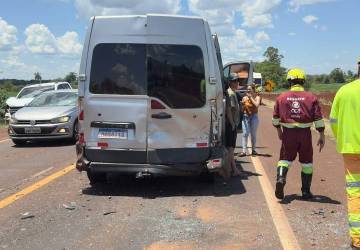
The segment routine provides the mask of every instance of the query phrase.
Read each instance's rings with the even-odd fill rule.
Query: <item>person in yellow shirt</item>
[[[330,124],[337,141],[337,151],[343,155],[346,178],[346,189],[348,200],[348,209],[349,231],[352,242],[352,249],[360,249],[360,79],[358,79],[341,87],[334,99],[330,115]],[[358,75],[360,78],[360,57],[359,60],[359,66]]]

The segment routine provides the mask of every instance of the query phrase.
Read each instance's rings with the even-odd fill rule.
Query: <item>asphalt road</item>
[[[300,190],[300,167],[295,163],[289,174],[285,200],[280,205],[272,196],[274,184],[277,158],[280,144],[271,125],[271,113],[269,107],[261,107],[258,150],[262,154],[255,159],[250,157],[237,158],[242,174],[226,183],[219,177],[214,184],[200,183],[197,178],[164,178],[140,180],[110,176],[109,183],[91,188],[85,174],[73,170],[53,178],[54,174],[75,162],[75,146],[67,143],[52,143],[34,144],[24,147],[16,147],[8,140],[0,142],[0,204],[6,204],[0,211],[0,249],[220,249],[289,249],[286,244],[304,249],[348,249],[349,243],[347,233],[343,167],[341,158],[335,151],[334,141],[328,141],[325,150],[320,154],[316,153],[315,160],[316,167],[313,185],[313,191],[317,198],[311,201],[303,201],[299,198]],[[27,189],[27,195],[17,197],[15,202],[9,202],[5,198]],[[289,238],[289,232],[293,233],[296,240]],[[263,186],[270,181],[271,185]]]

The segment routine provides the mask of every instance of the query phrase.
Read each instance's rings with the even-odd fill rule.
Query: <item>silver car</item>
[[[70,139],[77,140],[78,130],[78,121],[77,90],[63,90],[61,91],[51,91],[41,94],[25,107],[19,110],[11,117],[8,131],[9,136],[16,145],[24,144],[28,141],[50,139]]]

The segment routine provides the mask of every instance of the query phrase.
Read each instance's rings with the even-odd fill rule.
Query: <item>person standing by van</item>
[[[228,148],[229,158],[229,163],[234,177],[240,174],[240,173],[236,166],[234,155],[234,151],[236,146],[237,132],[237,127],[240,121],[240,112],[239,105],[235,91],[237,90],[238,86],[238,75],[233,72],[230,76],[229,87],[227,90],[228,98],[226,114],[227,119],[226,120],[226,147]]]
[[[242,102],[243,117],[242,124],[243,133],[242,140],[242,152],[239,156],[246,156],[247,153],[248,138],[250,134],[252,146],[252,155],[257,155],[256,146],[256,137],[257,129],[259,124],[258,113],[258,109],[261,102],[261,98],[259,94],[255,90],[255,85],[248,85],[246,95],[243,97]]]

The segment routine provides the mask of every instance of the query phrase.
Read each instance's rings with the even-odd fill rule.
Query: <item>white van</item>
[[[262,75],[261,73],[253,72],[253,80],[257,87],[258,86],[262,88],[263,86],[263,82]]]
[[[224,164],[223,134],[225,116],[224,111],[225,104],[220,51],[216,36],[212,36],[208,23],[202,18],[160,15],[145,15],[141,16],[96,16],[91,19],[85,41],[79,75],[80,133],[77,148],[78,159],[77,168],[81,171],[87,171],[91,183],[102,181],[106,178],[106,173],[134,174],[138,177],[157,175],[210,175]]]

